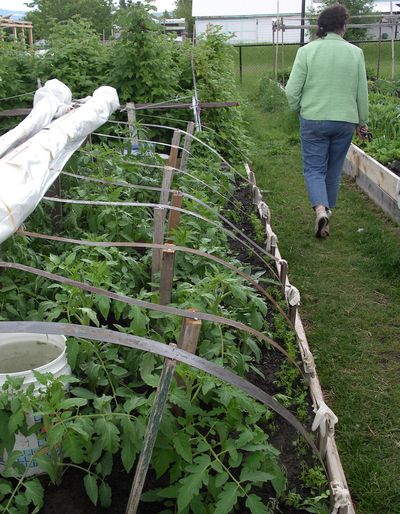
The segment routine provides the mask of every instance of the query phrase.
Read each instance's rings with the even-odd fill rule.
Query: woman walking
[[[323,238],[329,235],[329,221],[331,210],[336,204],[343,164],[355,130],[360,138],[368,129],[368,91],[363,50],[343,40],[345,27],[349,14],[344,6],[337,4],[325,9],[318,18],[317,39],[298,50],[291,74],[286,87],[286,94],[290,108],[300,114],[300,124],[303,167],[308,196],[316,214],[315,227],[315,237]]]

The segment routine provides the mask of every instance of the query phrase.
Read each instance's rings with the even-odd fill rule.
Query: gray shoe
[[[329,234],[329,217],[327,213],[319,213],[316,215],[315,226],[315,236],[318,238],[326,238]]]

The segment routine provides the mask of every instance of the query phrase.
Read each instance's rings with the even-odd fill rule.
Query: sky
[[[19,11],[24,11],[28,9],[24,4],[24,0],[0,0],[0,9],[3,9]],[[170,11],[174,8],[175,4],[175,0],[156,0],[155,5],[158,11],[163,11],[166,9]]]

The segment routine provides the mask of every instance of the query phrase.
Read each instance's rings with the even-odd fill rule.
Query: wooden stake
[[[286,282],[288,270],[288,265],[286,260],[283,259],[279,261],[280,267],[280,274],[281,288],[281,292],[284,298],[285,298],[286,288]]]
[[[168,161],[168,166],[175,168],[177,168],[177,163],[179,148],[179,146],[181,134],[179,129],[175,129],[172,140],[171,145],[170,155]]]
[[[126,514],[136,514],[140,500],[155,443],[159,430],[169,391],[173,377],[176,365],[176,361],[166,358],[164,364],[156,394],[152,407],[144,439],[143,447],[137,465],[126,510]]]
[[[181,212],[174,210],[170,210],[169,215],[167,233],[168,231],[168,238],[167,242],[172,244],[171,236],[171,232],[177,228],[180,222]],[[183,196],[181,192],[172,192],[171,206],[174,207],[181,208],[182,204]]]
[[[176,252],[172,249],[166,249],[162,251],[161,267],[160,276],[160,305],[166,305],[171,303],[172,290],[173,284],[174,269],[175,257]]]
[[[194,128],[195,126],[194,122],[189,122],[187,126],[185,138],[184,143],[184,147],[179,168],[181,169],[179,170],[185,171],[187,166],[187,163],[189,158],[189,154],[192,142],[192,136],[194,132]]]
[[[183,322],[179,340],[178,343],[178,348],[194,354],[196,353],[199,336],[202,323],[200,319],[194,318],[183,318]],[[190,310],[195,311],[195,308]]]
[[[174,174],[174,170],[173,168],[169,166],[165,166],[163,172],[163,177],[161,186],[161,190],[159,202],[161,205],[165,205],[168,203],[169,195],[173,179]]]
[[[129,131],[131,139],[131,143],[132,149],[138,149],[139,147],[139,141],[136,124],[136,110],[134,102],[130,102],[126,104],[126,108],[128,116]]]
[[[164,208],[156,207],[154,209],[154,221],[153,244],[164,244]],[[156,281],[155,280],[155,274],[160,273],[161,261],[161,249],[153,249],[152,254],[152,282]]]

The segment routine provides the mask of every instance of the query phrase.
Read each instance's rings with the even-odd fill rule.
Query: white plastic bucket
[[[34,377],[33,370],[43,373],[52,373],[55,377],[72,373],[66,358],[66,338],[62,335],[14,333],[8,334],[2,333],[0,337],[0,387],[6,381],[7,377],[24,377],[23,388],[33,384],[37,390],[40,386]],[[27,437],[17,432],[14,449],[23,452],[18,460],[28,469],[27,476],[38,474],[43,472],[32,457],[33,455],[47,452],[45,439],[38,440],[37,436],[33,434]],[[41,421],[41,416],[31,413],[27,413],[26,418],[28,426]],[[0,460],[0,471],[5,467],[6,454]]]

